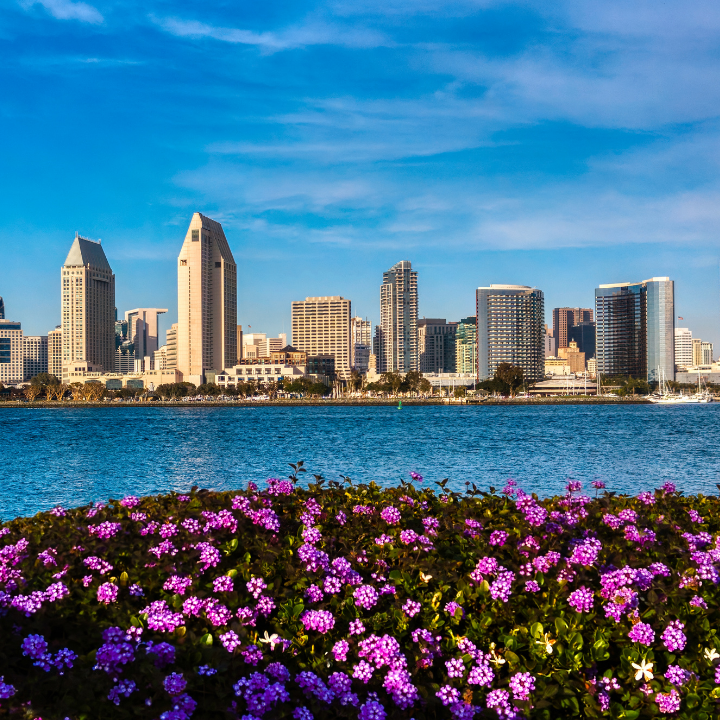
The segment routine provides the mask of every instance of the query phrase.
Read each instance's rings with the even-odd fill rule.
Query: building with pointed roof
[[[238,359],[237,338],[237,268],[222,228],[221,224],[199,213],[194,213],[178,258],[178,315],[177,340],[177,369],[181,371],[185,379],[198,385],[203,383],[206,371],[220,372],[235,365]]]
[[[115,277],[108,262],[100,241],[96,242],[76,234],[75,238],[61,271],[62,359],[63,368],[67,363],[84,362],[100,367],[106,372],[114,371],[115,347]]]

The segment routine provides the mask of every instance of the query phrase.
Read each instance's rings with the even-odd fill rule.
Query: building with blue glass
[[[597,372],[606,376],[630,376],[657,382],[661,371],[667,381],[675,378],[674,337],[674,282],[667,277],[657,277],[637,283],[624,283],[601,285],[595,291],[596,313],[596,346]]]

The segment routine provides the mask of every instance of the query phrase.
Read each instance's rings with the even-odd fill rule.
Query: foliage
[[[32,385],[36,385],[44,387],[50,385],[59,385],[60,381],[55,375],[47,373],[39,373],[30,380]]]
[[[197,389],[197,394],[199,395],[216,397],[223,393],[223,389],[215,383],[205,383],[200,385]]]
[[[182,382],[178,383],[169,383],[159,385],[156,389],[156,393],[161,397],[165,399],[172,398],[180,398],[195,394],[196,390],[196,386],[194,384],[187,382]]]
[[[301,377],[291,381],[284,381],[283,386],[284,392],[291,393],[295,393],[313,397],[320,397],[331,393],[331,389],[323,383],[313,381],[311,378]]]
[[[511,480],[501,494],[481,492],[469,483],[466,495],[449,491],[446,480],[434,491],[423,486],[419,475],[395,488],[316,480],[305,489],[295,485],[302,462],[288,481],[268,480],[268,489],[217,493],[194,489],[188,494],[126,499],[71,510],[57,509],[0,525],[0,717],[88,720],[95,717],[182,720],[193,715],[203,718],[463,718],[672,717],[702,720],[717,717],[720,688],[718,621],[720,545],[720,502],[715,497],[684,497],[670,484],[635,498],[605,493],[593,499],[579,495],[579,483],[569,482],[565,496],[541,500],[521,492]]]

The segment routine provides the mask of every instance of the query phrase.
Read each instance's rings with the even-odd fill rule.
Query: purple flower
[[[120,705],[121,697],[128,697],[138,689],[135,682],[131,680],[121,680],[111,690],[107,697],[112,702],[116,705]]]
[[[596,489],[604,489],[606,486],[605,482],[596,480],[595,480],[591,482],[592,487]]]
[[[235,649],[241,645],[241,642],[238,636],[234,631],[231,630],[219,636],[219,638],[223,646],[228,652],[232,653]]]
[[[498,600],[498,599],[505,603],[509,600],[511,594],[512,584],[515,578],[514,572],[505,570],[503,567],[501,571],[500,570],[501,565],[496,579],[490,586],[490,594],[493,599]]]
[[[355,603],[360,607],[368,610],[375,606],[379,597],[377,591],[372,586],[366,585],[360,585],[354,592]]]
[[[541,588],[539,584],[535,581],[527,581],[525,584],[525,591],[528,592],[539,592]]]
[[[341,511],[336,515],[336,519],[338,523],[342,526],[346,525],[347,518],[346,514],[342,511]]]
[[[464,611],[462,607],[456,601],[450,601],[445,606],[445,611],[454,617],[458,609],[461,613],[464,617]]]
[[[360,680],[366,684],[371,679],[373,672],[373,668],[368,662],[361,660],[358,664],[354,666],[353,671],[353,677]]]
[[[175,575],[173,575],[166,580],[163,586],[163,589],[169,592],[175,593],[182,596],[186,593],[188,588],[192,585],[193,580],[189,577],[182,577]]]
[[[23,655],[28,656],[33,659],[38,659],[42,657],[46,654],[48,646],[46,641],[42,635],[33,634],[23,640],[22,647]]]
[[[488,664],[484,663],[479,663],[470,670],[467,681],[470,685],[490,686],[494,678],[494,672]]]
[[[267,585],[263,579],[254,577],[246,583],[247,591],[256,599],[258,599],[262,593],[262,591],[266,589]]]
[[[336,661],[343,662],[347,660],[347,654],[349,650],[349,646],[348,642],[344,640],[339,640],[341,641],[336,642],[332,649]]]
[[[349,635],[360,635],[365,632],[365,627],[363,623],[358,619],[350,622],[349,627]]]
[[[673,685],[680,686],[684,685],[690,677],[690,673],[677,665],[670,665],[665,674],[665,678],[669,680]]]
[[[167,693],[174,696],[181,694],[184,690],[187,684],[182,674],[173,672],[164,679],[163,686]]]
[[[323,591],[316,585],[312,584],[306,589],[305,596],[310,602],[315,603],[319,602],[324,598]]]
[[[391,525],[395,525],[399,523],[401,519],[401,512],[396,508],[392,506],[384,507],[380,514],[380,516],[387,524]]]
[[[535,691],[535,678],[529,673],[517,673],[510,679],[509,686],[513,694],[514,700],[528,700],[531,692]]]
[[[384,707],[378,700],[371,700],[362,705],[358,716],[358,720],[385,720],[386,714]]]
[[[412,480],[418,482],[422,482],[423,480],[423,476],[422,476],[416,472],[412,471],[410,471],[410,475]]]
[[[510,695],[506,690],[497,689],[488,693],[486,700],[487,707],[490,709],[495,708],[499,708],[508,709],[510,706],[509,699]]]
[[[655,637],[655,633],[651,626],[641,622],[637,622],[633,627],[628,634],[628,636],[632,641],[649,646],[654,642]]]
[[[686,636],[682,631],[685,626],[681,621],[676,620],[670,622],[661,636],[661,638],[669,652],[673,652],[684,649],[686,644]]]
[[[445,664],[447,669],[448,677],[453,678],[463,678],[465,671],[465,667],[463,662],[461,658],[457,658],[449,660]]]
[[[155,645],[151,640],[148,644],[147,651],[148,655],[154,655],[155,657],[154,662],[155,666],[162,669],[167,666],[175,663],[175,647],[166,642],[156,643]]]
[[[589,612],[592,610],[594,602],[594,595],[593,591],[584,586],[582,586],[571,593],[568,599],[568,602],[571,607],[578,612]]]
[[[436,692],[436,696],[440,699],[443,705],[448,706],[459,702],[461,698],[460,693],[457,689],[445,684]]]
[[[681,703],[679,694],[674,688],[667,694],[658,693],[655,697],[655,701],[659,708],[661,713],[675,713],[679,711]]]
[[[232,592],[234,586],[233,579],[228,576],[219,576],[213,580],[213,586],[214,592]]]
[[[261,596],[258,600],[256,609],[259,614],[266,617],[270,615],[276,606],[275,602],[272,597],[265,596]]]
[[[326,634],[334,627],[335,619],[331,612],[324,610],[308,610],[303,613],[300,618],[305,628],[311,630],[316,630],[322,634]]]
[[[703,598],[697,595],[695,595],[689,602],[690,606],[698,607],[703,609],[707,609],[707,604]]]
[[[496,530],[491,533],[489,540],[489,544],[492,546],[503,546],[506,541],[508,537],[508,532],[501,530]]]
[[[211,676],[216,674],[217,670],[208,665],[203,665],[198,668],[198,675],[203,676]]]
[[[0,676],[0,699],[7,699],[15,695],[16,691],[15,687],[10,684],[6,684],[4,681],[4,676]]]
[[[400,534],[400,539],[403,544],[411,544],[417,541],[419,536],[413,529],[403,530]]]
[[[255,645],[250,645],[245,649],[241,651],[241,655],[242,654],[246,663],[254,665],[257,665],[260,660],[262,660],[262,651]]]
[[[408,599],[405,603],[402,608],[404,612],[407,616],[411,618],[415,616],[420,611],[421,607],[421,603]]]
[[[198,562],[203,564],[201,570],[204,571],[211,567],[215,567],[219,564],[221,557],[220,551],[207,542],[200,542],[194,547],[200,551],[200,556]],[[166,544],[173,545],[168,540],[166,543],[162,543],[161,546]]]
[[[104,522],[95,526],[91,525],[87,528],[90,535],[95,535],[102,539],[108,539],[116,535],[122,527],[120,523]]]
[[[116,602],[118,594],[118,588],[114,583],[107,583],[101,584],[97,591],[97,600],[105,604],[110,604]]]

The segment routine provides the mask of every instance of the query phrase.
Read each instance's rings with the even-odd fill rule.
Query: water
[[[347,474],[355,480],[392,484],[415,469],[429,482],[449,477],[453,488],[464,491],[466,479],[482,487],[499,486],[509,477],[515,477],[524,489],[546,496],[563,491],[565,478],[606,481],[609,489],[633,494],[671,480],[686,492],[718,493],[716,482],[720,482],[720,449],[715,439],[720,429],[720,403],[702,406],[558,406],[486,407],[478,406],[376,407],[121,408],[55,409],[0,408],[0,444],[3,470],[0,483],[0,517],[5,519],[46,510],[57,504],[72,506],[108,498],[188,489],[193,485],[215,489],[236,489],[250,481],[288,475],[288,463],[303,459],[309,471],[332,479]]]

